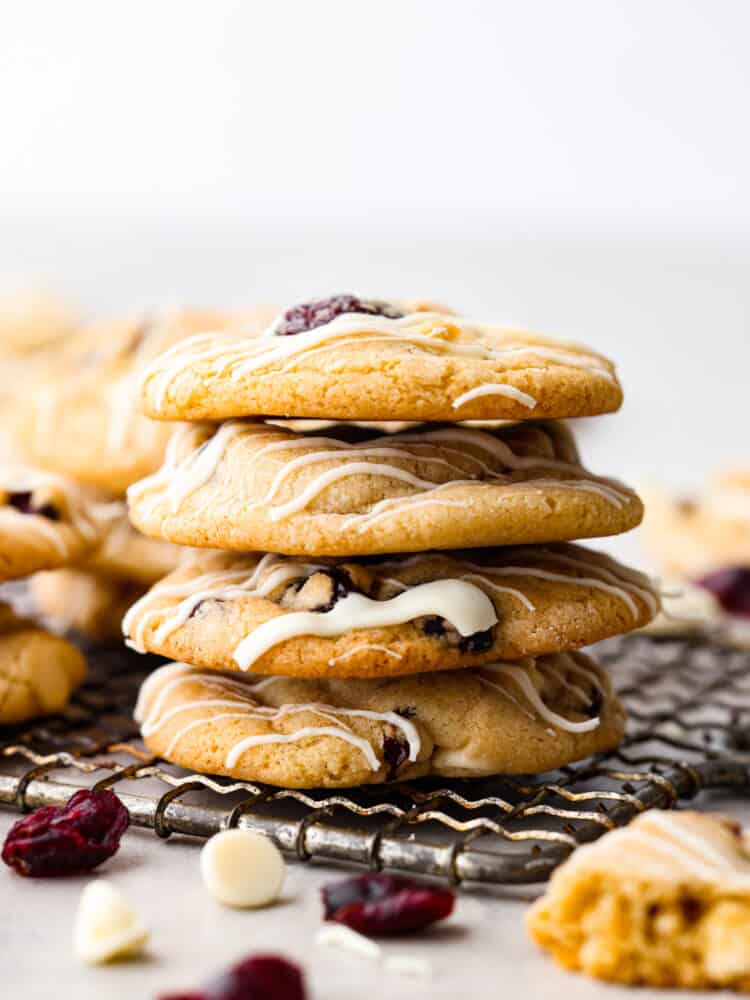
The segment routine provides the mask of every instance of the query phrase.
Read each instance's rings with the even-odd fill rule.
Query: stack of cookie
[[[0,464],[0,583],[20,579],[38,571],[63,566],[84,556],[99,543],[99,525],[81,492],[71,483],[33,468]],[[82,654],[74,645],[17,616],[8,604],[0,600],[0,725],[16,723],[57,712],[64,708],[72,693],[85,677],[86,667]]]
[[[636,494],[618,482],[593,475],[581,465],[573,439],[559,419],[617,410],[622,396],[611,363],[582,347],[466,320],[430,309],[339,296],[288,309],[259,337],[198,336],[178,344],[147,367],[142,380],[142,407],[151,418],[184,421],[171,438],[163,468],[129,489],[130,518],[144,534],[199,550],[145,595],[127,614],[123,628],[131,646],[175,659],[147,680],[136,708],[150,750],[184,767],[290,787],[347,786],[432,775],[461,776],[545,771],[617,745],[623,733],[624,715],[603,669],[578,649],[599,640],[646,624],[659,608],[648,578],[569,541],[624,532],[639,523],[643,510]],[[405,428],[365,423],[384,420],[418,422]]]
[[[142,368],[158,354],[188,336],[205,329],[231,329],[241,316],[191,307],[144,319],[96,321],[66,336],[62,348],[45,352],[45,362],[37,366],[31,390],[14,399],[13,420],[18,447],[36,465],[68,477],[85,488],[95,504],[94,512],[100,523],[101,546],[76,566],[37,575],[31,582],[31,593],[38,613],[56,632],[72,632],[90,641],[101,642],[119,637],[123,613],[147,588],[175,567],[179,553],[173,545],[141,536],[129,523],[124,497],[127,486],[160,467],[169,433],[168,427],[142,416],[137,405],[137,382]],[[245,325],[256,317],[244,312],[241,317]],[[261,311],[257,321],[265,322]]]

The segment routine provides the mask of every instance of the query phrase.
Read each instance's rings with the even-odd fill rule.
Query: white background
[[[628,397],[621,415],[587,423],[581,435],[593,468],[638,480],[660,478],[679,487],[698,485],[715,465],[745,459],[750,251],[750,142],[748,138],[750,4],[737,0],[538,0],[524,3],[463,0],[213,2],[132,0],[128,4],[28,1],[4,7],[0,31],[0,284],[9,288],[38,280],[96,311],[113,311],[167,301],[281,301],[340,291],[434,297],[478,317],[505,319],[593,344],[618,359]]]

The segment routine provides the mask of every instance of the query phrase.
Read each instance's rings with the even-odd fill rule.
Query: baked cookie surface
[[[288,787],[341,787],[415,778],[424,775],[464,776],[545,771],[617,745],[622,736],[625,718],[604,671],[582,653],[570,654],[466,670],[375,680],[306,680],[218,673],[174,663],[157,669],[143,685],[135,713],[147,746],[154,753],[185,768]]]
[[[170,420],[217,420],[242,416],[268,416],[354,420],[434,420],[560,418],[611,412],[619,407],[623,396],[610,361],[579,345],[554,341],[531,333],[471,321],[441,312],[419,310],[412,306],[339,296],[290,308],[260,334],[239,340],[208,334],[198,336],[164,353],[145,370],[142,380],[143,407],[148,416]]]
[[[19,618],[5,605],[0,604],[0,725],[19,723],[58,712],[65,708],[74,690],[83,682],[86,672],[85,659],[79,650],[70,643]]]
[[[719,987],[750,991],[750,839],[732,822],[721,817],[692,812],[649,811],[635,819],[628,827],[608,833],[593,844],[581,847],[554,873],[544,897],[534,904],[527,917],[531,936],[564,966],[603,979],[631,984],[697,989]]]
[[[21,465],[0,465],[0,581],[23,577],[39,570],[55,568],[74,562],[96,546],[101,536],[101,526],[95,517],[90,503],[76,485],[59,476]]]
[[[78,331],[34,380],[33,390],[17,401],[16,433],[26,454],[42,466],[70,476],[83,484],[120,496],[131,483],[159,468],[171,429],[140,414],[137,386],[142,368],[161,351],[201,329],[226,329],[240,321],[240,315],[221,313],[214,310],[186,308],[165,315],[118,321],[98,321]],[[251,322],[247,314],[242,314],[242,323]]]
[[[599,553],[578,546],[561,544],[547,547],[487,549],[458,553],[431,553],[349,562],[330,559],[315,563],[274,555],[199,552],[150,590],[126,615],[122,630],[135,648],[207,668],[308,677],[384,677],[448,669],[575,649],[645,624],[658,612],[659,600],[648,578]]]
[[[323,437],[293,433],[271,425],[249,421],[230,421],[221,425],[183,424],[170,441],[163,468],[128,491],[131,520],[145,534],[196,547],[304,555],[343,556],[558,541],[620,533],[639,524],[642,504],[629,488],[587,472],[580,463],[572,437],[562,424],[551,423],[506,425],[494,431],[440,426],[383,436],[358,428],[341,427]]]

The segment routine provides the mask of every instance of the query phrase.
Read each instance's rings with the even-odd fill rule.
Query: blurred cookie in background
[[[39,573],[31,578],[28,591],[32,613],[58,634],[72,634],[90,643],[105,643],[122,640],[121,622],[126,611],[152,585],[173,571],[185,556],[185,550],[164,541],[148,538],[137,531],[129,522],[124,501],[95,503],[96,516],[102,527],[102,542],[88,557],[75,566],[56,571]]]
[[[67,641],[49,633],[14,613],[10,607],[0,602],[0,726],[14,724],[57,713],[65,708],[75,690],[83,681],[86,675],[86,661],[80,650]]]
[[[48,365],[33,375],[33,389],[17,401],[14,424],[22,449],[40,465],[70,476],[82,483],[119,497],[134,482],[159,468],[172,427],[148,419],[139,412],[137,382],[143,366],[190,335],[216,331],[246,335],[261,332],[272,310],[259,307],[231,312],[198,308],[181,308],[162,315],[93,322],[77,331]]]
[[[30,356],[35,352],[55,346],[76,329],[80,322],[77,311],[62,301],[40,292],[0,297],[0,358],[5,359],[11,356]]]
[[[710,630],[737,645],[750,646],[750,469],[736,468],[716,474],[703,494],[688,498],[674,498],[663,492],[651,490],[646,493],[646,515],[644,521],[644,539],[650,553],[656,560],[665,577],[663,598],[664,612],[648,630],[662,634]]]
[[[126,611],[144,592],[144,588],[136,583],[113,579],[87,570],[72,568],[35,574],[29,582],[29,596],[35,616],[39,617],[49,629],[60,635],[71,634],[90,643],[106,643],[121,640],[121,622]]]
[[[139,532],[128,519],[126,502],[119,500],[97,503],[94,507],[98,520],[104,524],[102,542],[79,567],[99,576],[147,587],[159,581],[172,572],[185,557],[185,549],[162,540],[148,537]]]
[[[29,379],[48,364],[48,353],[57,350],[80,323],[77,313],[62,301],[40,293],[25,293],[0,298],[0,461],[17,460],[20,456],[11,428],[14,418],[13,405],[17,395],[28,387]]]

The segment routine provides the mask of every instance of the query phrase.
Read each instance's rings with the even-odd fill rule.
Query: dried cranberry
[[[696,581],[699,585],[713,594],[728,613],[746,617],[750,617],[750,567],[744,567],[740,566],[723,569],[709,574]]]
[[[205,598],[198,601],[193,607],[188,616],[189,620],[205,610],[205,605],[209,603],[214,607],[225,603],[224,599],[213,597],[211,598]]]
[[[429,616],[422,621],[422,630],[426,635],[434,637],[440,637],[444,636],[446,632],[444,620],[437,616]]]
[[[7,503],[22,513],[27,514],[34,514],[56,521],[60,519],[60,512],[50,503],[35,506],[33,502],[33,495],[31,491],[20,491],[11,493],[8,497]]]
[[[383,754],[385,761],[388,766],[387,780],[393,780],[396,776],[400,768],[408,758],[409,752],[408,743],[398,734],[392,735],[385,735],[383,742]]]
[[[492,628],[472,634],[461,638],[459,645],[460,650],[465,653],[474,654],[485,652],[491,648],[494,642],[494,628]]]
[[[599,715],[604,705],[604,695],[601,689],[595,688],[591,696],[591,700],[586,710],[587,715],[592,718]]]
[[[279,956],[270,954],[260,954],[246,959],[233,966],[230,970],[205,986],[202,990],[184,993],[163,995],[160,1000],[305,1000],[306,994],[303,976],[298,966]]]
[[[305,303],[292,307],[285,312],[275,330],[276,335],[282,336],[297,334],[311,330],[330,322],[338,316],[347,313],[352,313],[382,316],[389,318],[400,318],[404,314],[388,302],[361,299],[353,295],[341,294],[324,299]]]
[[[8,833],[2,851],[2,860],[22,875],[34,877],[59,876],[84,872],[93,869],[116,852],[122,836],[129,824],[129,813],[116,795],[108,790],[94,791],[82,790],[75,793],[64,807],[50,806],[42,808],[16,822]]]
[[[454,906],[454,896],[451,892],[418,883],[414,881],[383,874],[367,874],[324,886],[322,893],[326,919],[342,923],[360,933],[367,935],[395,935],[417,931],[450,915]]]

